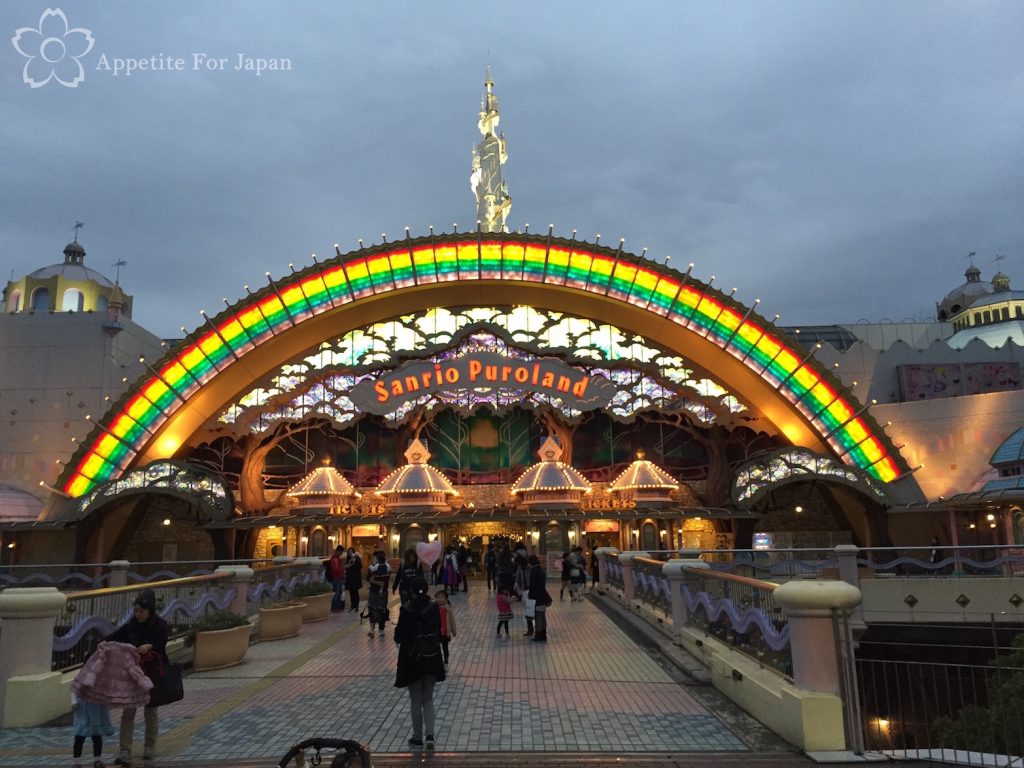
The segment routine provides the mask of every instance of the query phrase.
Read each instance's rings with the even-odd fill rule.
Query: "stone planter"
[[[242,662],[248,649],[252,628],[251,624],[222,630],[198,632],[195,637],[193,652],[193,670],[197,672],[215,670],[233,666]]]
[[[270,607],[260,607],[259,612],[259,640],[271,640],[282,639],[296,636],[300,631],[306,604],[302,602],[276,604]]]
[[[301,599],[306,607],[303,613],[302,622],[305,623],[317,622],[327,620],[330,613],[331,602],[333,596],[330,592],[322,594],[303,596]]]

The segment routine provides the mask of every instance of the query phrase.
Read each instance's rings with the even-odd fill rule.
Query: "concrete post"
[[[785,583],[774,590],[774,601],[785,609],[790,628],[794,683],[801,690],[840,695],[839,662],[834,651],[837,646],[832,610],[848,611],[860,604],[862,596],[859,589],[844,582],[827,580],[809,581],[798,580]]]
[[[857,561],[860,549],[854,545],[837,545],[834,549],[838,563],[839,579],[844,582],[859,589],[860,585],[859,567]],[[863,605],[859,602],[851,614],[851,627],[856,632],[863,632],[867,627],[863,617]]]
[[[598,560],[598,579],[596,587],[603,594],[607,593],[608,586],[607,573],[608,575],[607,564],[607,559],[610,554],[617,554],[621,551],[615,547],[600,547],[595,550],[595,555]]]
[[[248,616],[248,591],[254,575],[254,570],[246,566],[234,565],[225,565],[217,568],[214,572],[219,573],[227,572],[233,575],[225,581],[235,588],[235,595],[227,610],[232,613],[244,617]]]
[[[688,623],[688,613],[682,593],[682,586],[686,573],[686,569],[710,569],[710,564],[694,558],[673,558],[665,563],[663,567],[663,573],[669,581],[671,593],[671,606],[674,635],[678,635]]]
[[[633,551],[619,554],[618,560],[623,572],[624,598],[631,603],[635,597],[635,582],[633,572],[633,561],[639,557],[649,558],[650,554],[645,551]]]
[[[66,596],[53,587],[11,588],[0,592],[0,727],[7,728],[39,725],[66,712],[69,704],[61,683],[61,673],[51,671],[55,622],[66,604]]]
[[[128,582],[127,577],[128,570],[131,565],[130,561],[124,560],[115,560],[108,563],[109,576],[107,582],[107,587],[119,587],[126,586]]]

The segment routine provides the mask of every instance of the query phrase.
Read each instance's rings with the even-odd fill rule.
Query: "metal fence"
[[[152,590],[156,595],[156,610],[169,624],[172,637],[183,635],[198,618],[212,611],[225,610],[235,595],[235,590],[229,582],[230,573],[219,573],[157,582],[68,593],[65,606],[57,620],[54,633],[52,668],[56,670],[66,670],[82,664],[98,643],[133,616],[133,602],[143,590]]]
[[[857,659],[856,666],[865,748],[899,758],[923,759],[979,766],[1021,766],[1024,745],[1024,649],[987,666],[894,660]]]
[[[306,563],[283,563],[255,569],[253,582],[248,591],[248,611],[250,615],[257,612],[259,607],[290,600],[296,586],[323,578],[323,571],[320,567],[312,568]]]
[[[667,618],[671,618],[671,587],[668,578],[663,575],[663,562],[646,558],[635,558],[632,563],[632,570],[634,581],[635,597],[656,612],[660,612]]]

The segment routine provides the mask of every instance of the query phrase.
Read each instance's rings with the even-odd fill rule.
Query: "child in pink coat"
[[[500,637],[502,628],[504,626],[505,636],[509,637],[509,623],[513,616],[512,608],[507,589],[497,591],[496,600],[496,604],[498,615],[497,636]]]

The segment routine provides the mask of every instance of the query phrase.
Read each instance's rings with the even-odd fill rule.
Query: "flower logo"
[[[16,50],[28,59],[23,69],[23,81],[33,88],[39,88],[54,80],[66,87],[76,88],[86,75],[79,59],[89,53],[95,43],[90,30],[82,28],[69,29],[68,21],[62,9],[46,9],[40,16],[38,28],[25,27],[17,30],[12,42]]]

